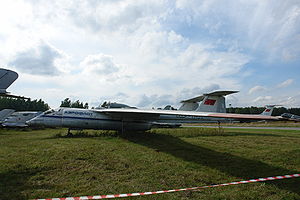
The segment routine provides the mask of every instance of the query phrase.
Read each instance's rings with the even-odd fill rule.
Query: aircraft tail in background
[[[271,116],[273,111],[275,107],[276,106],[280,106],[278,105],[266,105],[266,106],[265,110],[261,113],[261,115],[270,116]]]
[[[0,111],[0,123],[4,123],[3,122],[5,119],[6,118],[14,112],[16,110],[10,109],[4,109]]]
[[[225,96],[231,94],[239,92],[237,91],[217,91],[209,93],[208,93],[186,100],[181,101],[182,105],[179,109],[179,110],[186,111],[208,112],[210,112],[226,113]],[[201,102],[200,104],[199,106],[199,102]]]

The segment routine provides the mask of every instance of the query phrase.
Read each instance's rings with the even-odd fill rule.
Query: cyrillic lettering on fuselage
[[[63,113],[65,114],[71,115],[84,116],[90,116],[94,115],[90,112],[76,111],[68,111],[68,110]]]

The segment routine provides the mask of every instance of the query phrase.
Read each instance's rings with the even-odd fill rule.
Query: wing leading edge
[[[283,120],[285,119],[280,116],[267,116],[263,115],[241,114],[221,113],[199,112],[190,111],[170,110],[153,110],[133,109],[103,109],[99,110],[93,110],[94,112],[106,114],[112,117],[121,118],[125,120],[135,118],[133,119],[144,121],[149,121],[157,119],[162,115],[176,116],[179,115],[183,117],[185,116],[188,117],[194,117],[217,118],[227,119],[242,120],[265,120],[272,121]]]

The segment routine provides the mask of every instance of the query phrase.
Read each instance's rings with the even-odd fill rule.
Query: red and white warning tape
[[[152,192],[135,193],[123,194],[107,195],[89,196],[75,197],[57,198],[37,199],[35,200],[80,200],[99,199],[104,199],[113,198],[124,197],[139,196],[157,194],[174,192],[181,191],[185,191],[192,190],[209,188],[214,187],[224,186],[242,184],[247,183],[260,182],[274,180],[292,178],[300,177],[300,174],[291,174],[293,175],[289,175],[270,177],[264,178],[252,179],[244,181],[233,182],[229,183],[220,184],[205,186],[196,187],[180,189],[176,189],[160,191]]]

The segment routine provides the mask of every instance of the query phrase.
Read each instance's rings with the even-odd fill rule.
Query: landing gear
[[[68,137],[72,137],[74,135],[71,133],[71,129],[69,128],[68,127],[68,131],[67,135]]]
[[[124,123],[122,119],[122,123],[121,134],[124,135]]]
[[[222,129],[221,124],[221,123],[222,122],[218,121],[218,130],[220,134],[221,132],[221,127]]]

